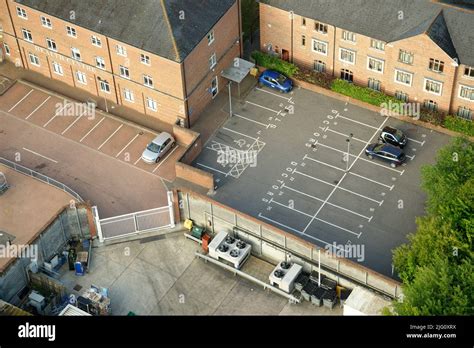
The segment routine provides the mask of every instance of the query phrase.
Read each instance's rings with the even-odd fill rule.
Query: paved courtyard
[[[196,167],[213,173],[218,187],[214,199],[323,247],[336,243],[336,250],[344,250],[348,244],[356,245],[362,253],[346,256],[351,259],[388,276],[392,276],[392,249],[406,241],[406,234],[416,231],[415,218],[424,214],[425,197],[420,188],[420,169],[422,165],[434,162],[437,150],[449,142],[449,136],[378,114],[356,106],[302,89],[296,89],[289,95],[280,94],[269,89],[255,87],[243,101],[234,101],[233,115],[208,142],[200,156],[192,163]],[[407,134],[409,142],[405,150],[408,160],[401,167],[393,168],[384,162],[367,158],[364,152],[367,145],[376,142],[381,129],[389,125],[399,128]]]

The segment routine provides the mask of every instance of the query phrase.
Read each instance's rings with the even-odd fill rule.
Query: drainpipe
[[[452,62],[456,64],[455,68],[451,94],[450,103],[448,109],[448,114],[453,114],[454,112],[454,110],[452,109],[454,101],[456,94],[457,89],[458,73],[459,67],[460,65],[457,58],[455,58]]]
[[[292,64],[293,62],[293,55],[294,37],[294,12],[292,11],[290,11],[291,27],[291,53],[290,60]]]
[[[333,72],[332,74],[334,78],[335,76],[335,63],[336,47],[336,28],[337,27],[333,26],[334,30],[333,48],[333,66],[332,70]]]

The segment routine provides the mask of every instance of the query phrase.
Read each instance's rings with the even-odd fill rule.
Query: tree
[[[452,143],[439,151],[436,164],[422,167],[422,188],[427,194],[426,216],[417,218],[417,232],[408,236],[409,242],[397,248],[394,252],[394,264],[403,283],[404,296],[403,302],[394,303],[395,312],[402,315],[435,315],[474,314],[474,251],[473,247],[474,227],[474,144],[465,138],[455,138]]]

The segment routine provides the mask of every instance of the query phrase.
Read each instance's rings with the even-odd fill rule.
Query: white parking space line
[[[105,141],[96,149],[100,150],[116,133],[123,127],[123,124],[121,124]]]
[[[64,135],[70,128],[76,124],[87,111],[84,111],[83,113],[76,118],[77,119],[73,121],[61,134],[62,135]]]
[[[407,137],[407,139],[413,142],[420,144],[422,146],[425,144],[426,140],[421,141],[423,142]]]
[[[28,115],[25,119],[26,120],[27,120],[37,111],[52,97],[50,96],[48,96],[43,102]]]
[[[168,158],[172,155],[174,151],[176,151],[179,146],[180,145],[175,145],[175,146],[171,152],[163,159],[160,162],[152,172],[155,173],[155,172]]]
[[[345,172],[345,170],[340,168],[326,163],[312,158],[306,155],[302,158],[304,159],[308,159],[314,162],[322,164],[326,166],[340,171]]]
[[[62,106],[60,109],[55,112],[54,116],[49,119],[43,126],[43,127],[47,127],[49,124],[50,123],[58,116],[58,114],[64,110],[65,106]]]
[[[282,111],[277,111],[273,109],[257,104],[252,102],[246,101],[247,104],[253,105],[269,111],[277,114],[281,112]]]
[[[368,217],[366,216],[351,210],[338,205],[334,204],[330,202],[325,203],[334,207],[353,214],[368,220],[370,222],[373,217],[374,216]],[[313,199],[322,202],[324,202],[324,200],[313,196],[303,192],[290,187],[284,184],[282,185],[282,189],[283,187],[295,192]]]
[[[100,125],[105,118],[105,116],[95,125],[94,125],[92,129],[85,135],[80,139],[80,143],[81,142],[91,133],[93,133],[91,132]]]
[[[379,166],[388,170],[394,171],[400,174],[401,176],[404,172],[404,170],[402,171],[389,167],[386,166],[378,163],[373,160],[366,159],[349,153],[349,157],[356,157],[356,159],[359,159],[366,162]],[[347,155],[347,152],[338,149],[324,144],[319,142],[320,141],[316,141],[315,145],[319,145],[326,148],[336,151],[345,155]],[[354,161],[351,166],[352,167],[356,161]],[[362,152],[366,150],[364,148]]]
[[[414,159],[416,155],[411,156],[409,155],[405,155],[408,159],[409,157],[411,161],[412,160]]]
[[[33,91],[33,89],[32,89],[24,96],[13,106],[7,111],[10,112],[15,108],[29,96]]]
[[[136,165],[141,159],[141,154],[136,161],[135,160],[134,165]]]
[[[222,151],[222,148],[232,150],[234,150],[238,152],[245,152],[244,150],[233,147],[216,141],[214,140],[212,140],[212,143],[219,145],[220,145],[220,149],[216,149],[210,146],[208,146],[205,148],[213,151],[218,152]]]
[[[279,225],[295,232],[300,234],[304,234],[302,232],[294,228],[288,226],[272,219],[265,216],[260,213],[259,212],[258,217],[271,222],[275,224]],[[326,245],[334,245],[329,243],[328,242],[308,234],[305,234],[306,237],[320,242]],[[344,251],[344,248],[339,246],[336,246],[336,248],[341,250]]]
[[[225,127],[222,128],[222,129],[238,134],[249,138],[255,140],[257,139],[255,138],[242,133],[236,131]]]
[[[36,152],[31,150],[24,147],[23,146],[23,150],[24,150],[38,156],[48,160],[52,162],[57,164],[59,162],[46,156],[40,154]]]
[[[289,101],[293,98],[288,98],[281,95],[279,95],[275,93],[273,93],[269,91],[256,87],[255,89],[259,91],[261,91],[275,96],[286,100]]]
[[[338,189],[348,192],[352,194],[363,198],[376,203],[380,205],[381,206],[383,202],[383,199],[382,201],[378,201],[370,197],[361,194],[350,190],[339,186],[345,177],[347,173],[345,173],[341,179],[340,179],[336,185],[320,179],[318,178],[313,177],[307,174],[295,170],[294,173],[296,173],[316,181],[323,183],[332,187],[334,187],[334,189],[329,196],[329,198],[331,197],[336,188],[337,189]]]
[[[357,233],[337,225],[318,218],[314,218],[317,220],[330,225],[334,227],[338,228],[352,234],[358,236],[356,237],[360,237],[361,233],[362,232]],[[314,217],[311,215],[306,213],[278,202],[274,200],[272,202],[276,204],[286,208],[293,211],[297,212],[308,217]],[[313,221],[312,219],[310,223]]]
[[[378,127],[373,126],[359,121],[354,120],[350,118],[343,116],[338,113],[335,117],[338,118],[346,119],[346,120],[362,125],[373,129],[377,129],[378,131]]]
[[[254,120],[240,115],[235,113],[232,116],[232,117],[235,116],[246,120],[260,125],[266,128],[270,127],[269,126],[269,124],[265,124]]]
[[[115,157],[117,158],[127,147],[131,145],[131,142],[132,144],[135,139],[136,141],[136,138],[141,134],[137,134],[129,141],[130,142],[126,144]]]
[[[233,170],[233,169],[239,165],[242,166],[243,163],[242,163],[240,159],[229,171],[226,175],[226,178]],[[244,152],[247,153],[248,153],[259,140],[259,138],[256,138],[250,147]],[[240,173],[239,176],[240,178]]]
[[[375,180],[367,178],[367,177],[357,174],[353,172],[349,172],[349,174],[363,179],[377,184],[387,188],[391,191],[394,187],[396,185],[390,185],[392,186],[382,183],[381,183]]]
[[[329,128],[328,126],[326,129],[326,131],[329,131],[336,134],[343,136],[347,138],[349,138],[349,135],[347,135],[343,133],[338,132]],[[352,137],[351,139],[361,142],[365,144],[366,142],[366,141],[359,139],[355,137]]]
[[[195,163],[200,166],[208,169],[222,174],[227,175],[227,173],[222,171],[206,165],[199,163]]]

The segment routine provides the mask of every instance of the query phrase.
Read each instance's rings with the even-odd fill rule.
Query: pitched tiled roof
[[[370,37],[387,42],[392,42],[425,33],[442,49],[452,58],[456,58],[459,62],[474,67],[474,12],[469,7],[459,8],[452,6],[446,6],[440,3],[428,0],[291,0],[261,0],[261,2],[287,11],[292,11],[296,14],[310,18]]]
[[[16,0],[16,2],[93,31],[157,55],[179,62],[183,61],[237,0],[66,0]]]

